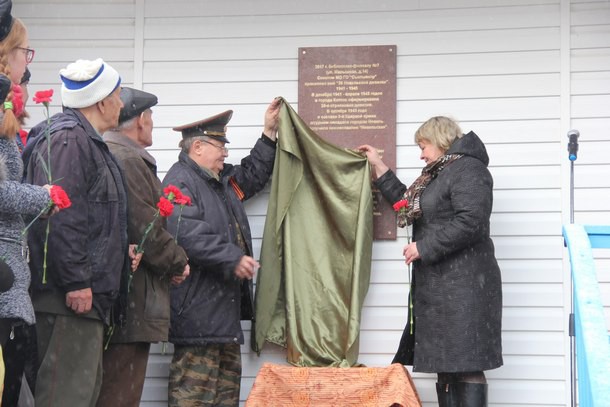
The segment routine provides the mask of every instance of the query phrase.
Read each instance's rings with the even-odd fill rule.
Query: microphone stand
[[[576,407],[577,403],[576,398],[577,387],[576,382],[576,355],[575,332],[574,294],[573,278],[571,273],[570,276],[570,285],[571,309],[569,317],[570,354],[571,390],[571,406]],[[574,224],[574,163],[577,158],[578,145],[577,140],[579,135],[576,130],[576,138],[572,134],[573,130],[568,133],[569,141],[568,148],[570,164],[570,224]]]

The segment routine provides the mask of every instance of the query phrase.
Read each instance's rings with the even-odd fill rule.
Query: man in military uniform
[[[168,222],[169,231],[177,232],[178,243],[186,250],[191,268],[191,273],[184,283],[171,289],[171,323],[169,339],[174,345],[174,355],[170,365],[169,406],[178,407],[195,405],[238,406],[241,374],[240,344],[244,343],[240,319],[252,319],[252,282],[258,263],[253,257],[251,233],[243,203],[264,188],[273,170],[280,101],[275,99],[266,110],[264,132],[247,157],[238,165],[225,164],[228,155],[226,127],[233,113],[229,110],[201,121],[174,128],[182,133],[181,150],[178,162],[171,167],[164,180],[164,185],[173,184],[192,198],[192,206],[184,207],[183,213],[175,210]]]

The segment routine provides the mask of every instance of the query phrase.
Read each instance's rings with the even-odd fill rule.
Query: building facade
[[[577,223],[610,225],[610,2],[606,0],[348,0],[299,2],[266,0],[199,1],[127,0],[16,0],[12,12],[29,27],[30,46],[36,50],[29,93],[52,87],[57,92],[50,113],[60,111],[58,70],[73,60],[102,57],[120,71],[124,83],[156,94],[154,145],[150,150],[157,159],[161,178],[177,158],[180,135],[170,129],[229,109],[235,110],[229,131],[231,142],[230,162],[237,163],[260,135],[264,110],[273,97],[281,96],[298,109],[298,48],[361,45],[397,45],[397,174],[408,185],[424,166],[412,136],[419,125],[433,115],[448,115],[458,120],[464,131],[474,130],[487,145],[495,185],[492,235],[504,282],[503,342],[505,366],[488,373],[491,406],[564,406],[570,403],[570,348],[567,323],[571,305],[570,270],[560,226],[570,221],[571,167],[567,151],[569,129],[580,130],[578,159],[574,166],[574,218]],[[390,364],[407,318],[408,277],[401,253],[407,237],[401,229],[397,240],[374,242],[371,284],[362,315],[360,362],[374,367]],[[155,407],[166,405],[169,356],[159,343],[150,359],[142,406]],[[244,345],[242,400],[246,399],[260,366],[266,362],[285,363],[283,349],[269,345],[259,358]],[[247,204],[257,253],[260,249],[268,197],[265,192]],[[601,253],[598,271],[610,326],[610,255]],[[425,407],[436,405],[433,375],[414,374],[414,380]],[[30,126],[44,119],[43,110],[29,102]]]

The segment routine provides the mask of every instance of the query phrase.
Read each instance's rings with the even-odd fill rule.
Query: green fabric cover
[[[333,145],[317,136],[284,100],[280,113],[279,136],[261,252],[261,268],[257,277],[255,305],[256,319],[252,335],[252,349],[260,354],[265,341],[287,347],[287,362],[297,366],[317,366],[350,367],[358,364],[361,309],[369,286],[372,252],[373,228],[373,210],[370,169],[366,158],[356,152]]]

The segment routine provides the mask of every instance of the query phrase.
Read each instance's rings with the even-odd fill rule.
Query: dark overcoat
[[[218,179],[199,166],[182,151],[179,157],[179,161],[172,166],[163,180],[165,186],[173,184],[192,198],[192,206],[185,207],[181,216],[176,210],[168,220],[168,229],[178,237],[178,244],[186,250],[191,270],[190,275],[181,285],[171,287],[171,320],[169,342],[180,345],[203,345],[211,343],[244,343],[240,319],[249,319],[253,316],[252,303],[252,281],[238,279],[233,273],[242,256],[253,254],[251,232],[243,202],[263,189],[272,173],[275,156],[275,143],[264,136],[259,139],[249,155],[242,160],[240,165],[225,164]],[[243,248],[239,242],[243,238]]]
[[[161,182],[156,176],[156,161],[147,151],[119,132],[107,132],[104,136],[105,142],[122,167],[128,199],[128,238],[130,244],[139,244],[147,227],[152,221],[152,226],[143,244],[143,256],[138,268],[133,274],[128,294],[124,320],[115,327],[111,340],[117,343],[150,342],[168,341],[170,316],[169,291],[171,277],[181,275],[187,263],[186,252],[176,244],[173,236],[165,229],[166,223],[164,218],[160,217],[153,221],[157,209],[156,205],[163,193]]]
[[[63,187],[71,201],[71,206],[48,219],[37,221],[28,232],[32,278],[33,301],[36,312],[56,313],[63,315],[75,315],[65,304],[65,293],[90,287],[93,294],[93,312],[82,316],[100,318],[109,324],[111,307],[118,295],[122,275],[127,271],[129,264],[127,236],[127,205],[123,179],[118,164],[101,137],[82,113],[77,109],[65,108],[63,112],[52,116],[49,124],[45,121],[33,128],[24,155],[27,165],[26,182],[41,185],[48,183],[46,167],[48,150],[51,154],[51,174],[55,184]],[[49,222],[47,269],[43,267],[47,224]],[[51,136],[45,137],[47,124]],[[42,281],[46,273],[47,282]]]
[[[494,252],[494,246],[490,236],[490,219],[493,197],[493,179],[487,168],[489,159],[484,145],[475,133],[471,132],[453,142],[446,154],[463,154],[462,158],[452,162],[433,179],[422,193],[420,203],[423,215],[413,223],[413,237],[421,258],[413,263],[412,292],[414,323],[414,335],[410,333],[410,322],[406,327],[394,361],[412,366],[415,372],[459,372],[482,371],[502,366],[501,326],[502,304],[501,276]],[[389,171],[375,182],[385,197],[392,203],[399,201],[406,187]]]

